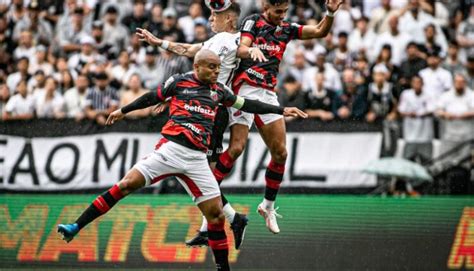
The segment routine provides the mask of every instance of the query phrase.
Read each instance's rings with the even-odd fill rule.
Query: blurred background
[[[249,213],[251,221],[242,251],[231,251],[236,270],[421,270],[474,269],[474,199],[474,0],[346,0],[336,14],[331,33],[321,40],[293,41],[287,47],[280,69],[277,91],[282,106],[298,106],[309,114],[309,120],[287,119],[288,167],[277,202],[284,217],[281,221],[282,234],[270,236],[255,209],[263,194],[265,169],[270,157],[257,131],[251,132],[246,149],[222,187],[238,210]],[[194,235],[200,221],[198,210],[176,181],[171,178],[126,199],[114,210],[66,246],[54,232],[57,223],[70,221],[100,192],[117,182],[134,163],[151,151],[167,118],[166,113],[158,115],[150,108],[135,112],[112,127],[104,127],[107,114],[163,83],[173,74],[192,70],[192,60],[141,43],[134,33],[137,27],[145,28],[160,38],[183,43],[200,43],[212,37],[208,22],[210,13],[203,1],[189,0],[64,0],[0,0],[0,268],[48,269],[71,270],[72,266],[92,269],[127,268],[205,269],[212,265],[212,255],[204,248],[185,248],[183,241]],[[301,24],[317,24],[324,16],[325,8],[323,0],[292,0],[287,20]],[[241,19],[261,10],[261,1],[239,0],[242,10]]]

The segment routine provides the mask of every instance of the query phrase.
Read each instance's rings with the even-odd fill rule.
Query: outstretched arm
[[[189,57],[194,57],[197,52],[202,48],[202,44],[194,44],[178,43],[160,39],[155,36],[147,30],[141,28],[137,28],[136,33],[141,41],[147,42],[149,44],[154,46],[158,46],[162,48],[178,55]]]
[[[114,124],[114,122],[118,121],[124,118],[127,113],[131,112],[136,110],[143,109],[161,102],[160,98],[158,97],[157,92],[153,91],[150,91],[141,96],[129,104],[117,110],[116,110],[110,114],[106,122],[106,125],[110,125]]]
[[[322,38],[326,36],[330,32],[334,19],[334,13],[338,10],[340,6],[343,2],[343,0],[326,0],[326,6],[328,13],[320,22],[318,25],[307,25],[303,26],[301,35],[301,39],[305,39]]]
[[[268,113],[279,114],[285,116],[307,118],[307,114],[295,107],[286,107],[276,106],[255,100],[245,99],[239,96],[235,96],[235,101],[231,106],[235,108],[249,113],[260,114],[270,114]]]

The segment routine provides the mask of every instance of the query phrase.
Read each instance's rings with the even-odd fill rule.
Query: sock
[[[120,189],[116,183],[114,186],[104,193],[96,198],[90,205],[81,215],[76,221],[80,229],[81,229],[94,220],[107,212],[120,200],[124,197]]]
[[[223,206],[223,211],[227,221],[230,223],[233,223],[236,212],[230,204],[231,203],[228,203]]]
[[[213,252],[217,270],[221,271],[225,271],[230,270],[228,259],[228,247],[227,238],[224,229],[225,220],[221,222],[216,224],[208,224],[208,238],[209,246]]]
[[[208,223],[205,217],[206,216],[202,216],[202,223],[201,227],[199,231],[202,232],[207,232],[208,230]]]
[[[276,161],[271,160],[267,168],[265,175],[266,185],[265,190],[265,194],[264,198],[269,201],[275,201],[277,195],[282,181],[283,180],[283,176],[285,169],[285,164],[281,164],[274,162]]]
[[[213,171],[213,173],[216,179],[219,183],[229,174],[233,167],[235,161],[231,158],[227,150],[225,152],[220,155],[215,167]]]
[[[273,210],[274,208],[274,201],[266,200],[268,199],[264,198],[262,203],[264,208],[269,210]]]

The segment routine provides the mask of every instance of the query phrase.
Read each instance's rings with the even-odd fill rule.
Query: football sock
[[[81,215],[76,221],[80,229],[81,229],[94,220],[107,212],[120,200],[124,197],[117,183],[114,186],[104,193],[96,198],[90,205]]]

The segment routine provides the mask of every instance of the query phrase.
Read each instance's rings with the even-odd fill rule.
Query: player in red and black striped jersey
[[[121,181],[96,199],[81,215],[73,224],[58,224],[58,231],[67,242],[71,241],[80,230],[97,218],[106,213],[120,200],[129,194],[145,186],[159,181],[167,176],[177,176],[182,184],[191,195],[208,222],[208,232],[209,244],[214,254],[217,270],[224,271],[229,270],[227,238],[224,229],[225,220],[223,212],[220,189],[214,176],[207,162],[206,154],[218,105],[231,106],[247,112],[262,114],[268,113],[281,114],[288,116],[308,117],[305,113],[296,108],[284,108],[246,99],[235,95],[224,85],[216,81],[220,70],[220,58],[210,50],[203,49],[195,56],[194,65],[194,72],[182,75],[173,76],[155,91],[148,92],[130,104],[110,114],[105,124],[110,125],[123,118],[128,113],[135,110],[142,109],[169,100],[170,104],[169,120],[162,130],[163,137],[157,145],[155,151],[137,163],[124,177]]]
[[[234,77],[233,86],[234,93],[246,98],[264,101],[271,104],[278,105],[277,96],[274,89],[276,85],[279,66],[287,45],[291,40],[321,38],[328,34],[332,25],[334,14],[343,2],[342,0],[326,0],[327,14],[318,25],[299,25],[285,20],[289,6],[289,0],[263,0],[263,13],[249,16],[242,22],[240,43],[237,55],[242,59],[239,68]],[[266,186],[264,199],[258,207],[258,211],[265,219],[267,228],[275,234],[280,232],[276,219],[278,215],[275,211],[274,203],[284,175],[287,155],[286,144],[286,133],[285,122],[281,116],[272,114],[262,115],[255,115],[231,109],[230,126],[232,134],[229,147],[220,157],[216,165],[215,174],[218,181],[222,180],[231,170],[235,161],[244,150],[250,128],[255,120],[262,137],[272,156],[265,175]]]

